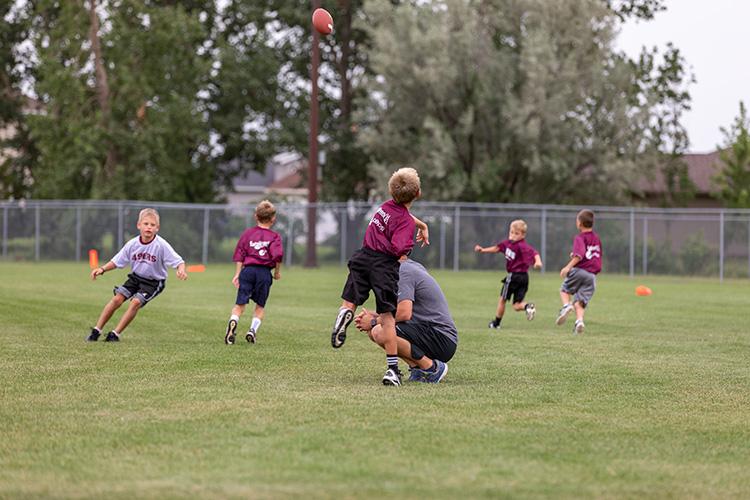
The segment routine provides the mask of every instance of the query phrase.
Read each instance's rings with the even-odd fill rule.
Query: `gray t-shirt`
[[[408,259],[400,264],[398,291],[398,301],[409,300],[413,301],[412,319],[433,324],[435,330],[445,335],[458,344],[458,332],[449,310],[446,298],[437,282],[419,262]]]

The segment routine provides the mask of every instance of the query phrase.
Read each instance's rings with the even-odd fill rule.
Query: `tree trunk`
[[[101,128],[107,132],[107,152],[104,171],[104,178],[108,180],[114,176],[117,162],[116,152],[111,137],[111,125],[110,120],[111,116],[110,93],[106,68],[103,58],[99,35],[100,23],[97,12],[97,0],[89,0],[89,11],[90,23],[89,38],[94,58],[95,78],[97,101],[101,114]]]

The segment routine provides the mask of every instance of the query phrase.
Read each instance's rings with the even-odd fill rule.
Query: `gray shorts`
[[[574,300],[581,303],[585,307],[591,299],[595,291],[596,285],[596,275],[580,268],[573,268],[568,274],[561,286],[561,291],[574,296]]]

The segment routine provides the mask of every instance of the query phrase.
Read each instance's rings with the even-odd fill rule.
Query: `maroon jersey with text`
[[[529,267],[533,265],[537,251],[523,239],[515,241],[507,239],[497,244],[497,248],[504,254],[506,261],[506,270],[510,273],[517,273],[528,272]]]
[[[241,262],[245,265],[257,265],[264,266],[272,268],[283,259],[283,247],[280,235],[273,231],[259,226],[255,226],[244,231],[237,244],[233,257],[233,262]]]
[[[572,256],[579,256],[581,259],[575,267],[578,267],[594,274],[598,274],[601,270],[602,266],[602,246],[599,236],[593,231],[581,232],[574,237]]]
[[[415,223],[408,209],[392,200],[389,200],[379,207],[371,219],[365,234],[363,246],[375,251],[399,257],[409,254],[414,244]]]

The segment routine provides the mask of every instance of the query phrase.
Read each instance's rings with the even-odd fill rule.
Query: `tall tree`
[[[374,43],[371,59],[377,77],[369,80],[370,99],[361,116],[370,123],[361,141],[376,158],[370,171],[384,179],[394,165],[412,164],[418,167],[430,198],[490,201],[564,202],[610,202],[623,199],[633,180],[656,163],[685,135],[678,121],[689,95],[681,91],[686,83],[680,52],[672,50],[660,66],[652,53],[646,64],[630,60],[612,48],[620,17],[602,1],[588,0],[515,2],[511,0],[452,0],[426,4],[412,1],[395,7],[378,2],[368,3],[367,12],[375,21],[370,32]],[[672,115],[661,116],[666,108]]]
[[[26,115],[31,111],[32,103],[21,91],[23,80],[31,75],[31,63],[19,47],[28,35],[29,13],[29,4],[17,4],[13,2],[3,2],[0,6],[0,80],[0,198],[22,198],[27,196],[31,188],[32,169],[37,152],[34,142],[30,135]]]
[[[739,114],[729,128],[721,128],[725,139],[724,144],[720,147],[721,169],[715,180],[720,190],[718,196],[729,208],[750,208],[750,121],[745,104],[741,100]]]

